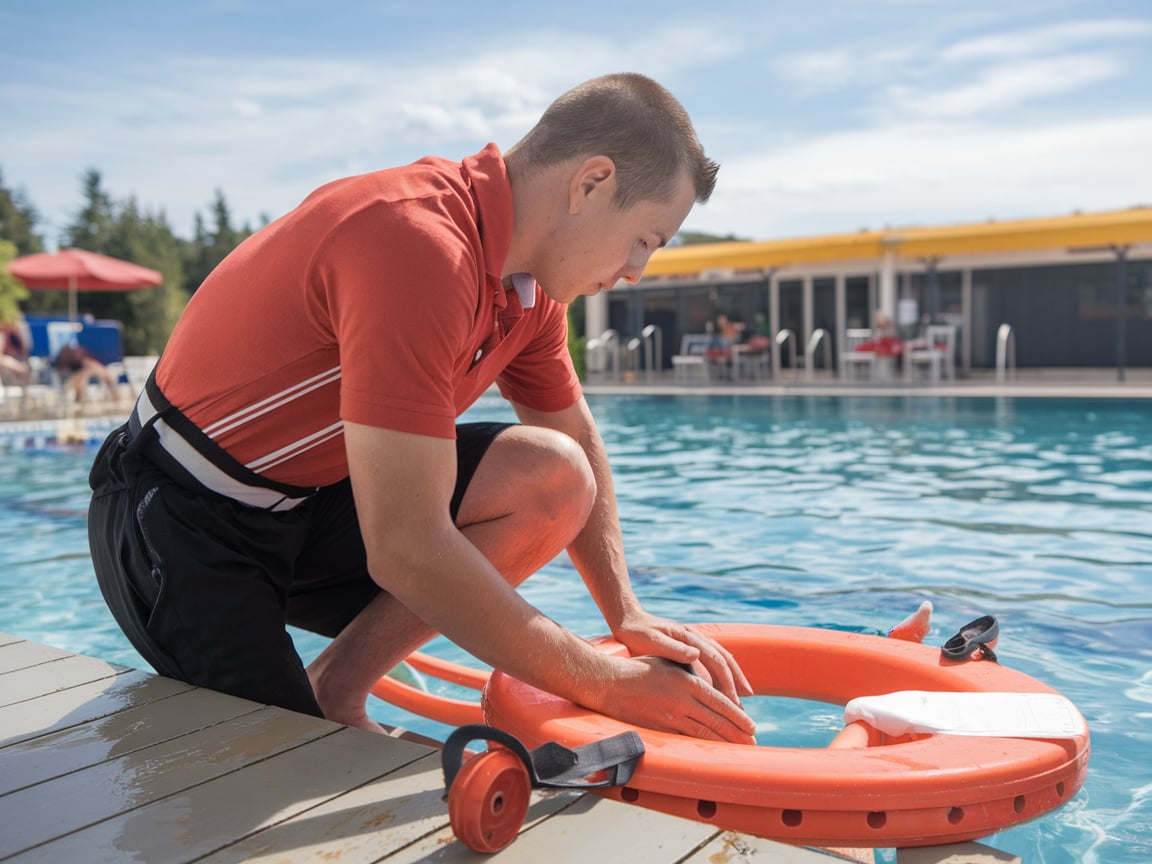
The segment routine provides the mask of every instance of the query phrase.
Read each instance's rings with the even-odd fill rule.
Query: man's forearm
[[[632,589],[628,573],[612,477],[605,448],[599,435],[593,427],[580,442],[590,462],[597,484],[596,500],[584,529],[569,547],[568,552],[609,626],[613,631],[630,614],[639,609],[639,603]]]

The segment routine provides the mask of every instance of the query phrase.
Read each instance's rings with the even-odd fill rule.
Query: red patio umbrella
[[[32,290],[67,290],[69,294],[69,321],[77,320],[77,291],[121,291],[158,286],[164,280],[160,272],[118,259],[79,249],[69,248],[53,253],[38,253],[14,259],[9,263],[9,272]]]

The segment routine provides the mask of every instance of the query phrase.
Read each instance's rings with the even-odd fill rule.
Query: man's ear
[[[578,165],[571,178],[569,190],[569,214],[573,215],[581,211],[590,198],[596,196],[606,196],[610,200],[615,192],[615,183],[616,175],[614,162],[609,157],[601,155],[586,158]]]

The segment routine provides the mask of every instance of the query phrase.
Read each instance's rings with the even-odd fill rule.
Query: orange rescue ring
[[[647,750],[627,786],[602,790],[598,794],[747,833],[793,843],[865,847],[933,845],[975,839],[1034,818],[1069,801],[1084,784],[1089,750],[1088,734],[1062,740],[924,735],[889,739],[861,723],[853,723],[826,749],[741,746],[637,728]],[[733,653],[758,695],[784,696],[842,704],[858,696],[904,690],[968,692],[1055,692],[1034,678],[991,662],[949,661],[935,648],[896,639],[817,629],[759,625],[695,625]],[[634,728],[496,672],[490,678],[482,697],[486,723],[515,735],[531,748],[552,740],[573,748]],[[624,647],[608,638],[596,641],[601,650],[624,654]]]
[[[453,726],[460,726],[483,723],[483,713],[478,702],[443,697],[420,689],[388,676],[382,676],[370,691],[377,698],[425,717]],[[482,690],[489,678],[489,673],[467,667],[420,653],[413,653],[405,660],[411,667],[420,673],[478,691]]]

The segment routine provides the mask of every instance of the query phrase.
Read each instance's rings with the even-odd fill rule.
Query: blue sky
[[[528,130],[549,100],[595,74],[624,70],[648,73],[673,91],[691,112],[706,150],[723,165],[713,201],[692,211],[684,228],[763,239],[915,224],[944,224],[1152,205],[1152,3],[1147,0],[807,0],[705,0],[643,4],[589,0],[565,5],[517,0],[489,3],[335,0],[329,2],[0,0],[0,168],[5,186],[21,190],[41,212],[50,244],[81,205],[81,176],[96,167],[115,201],[133,196],[144,209],[165,213],[178,234],[190,237],[194,212],[208,214],[217,188],[224,192],[237,224],[281,215],[319,184],[341,176],[409,162],[428,154],[459,158],[493,141],[507,148]]]

